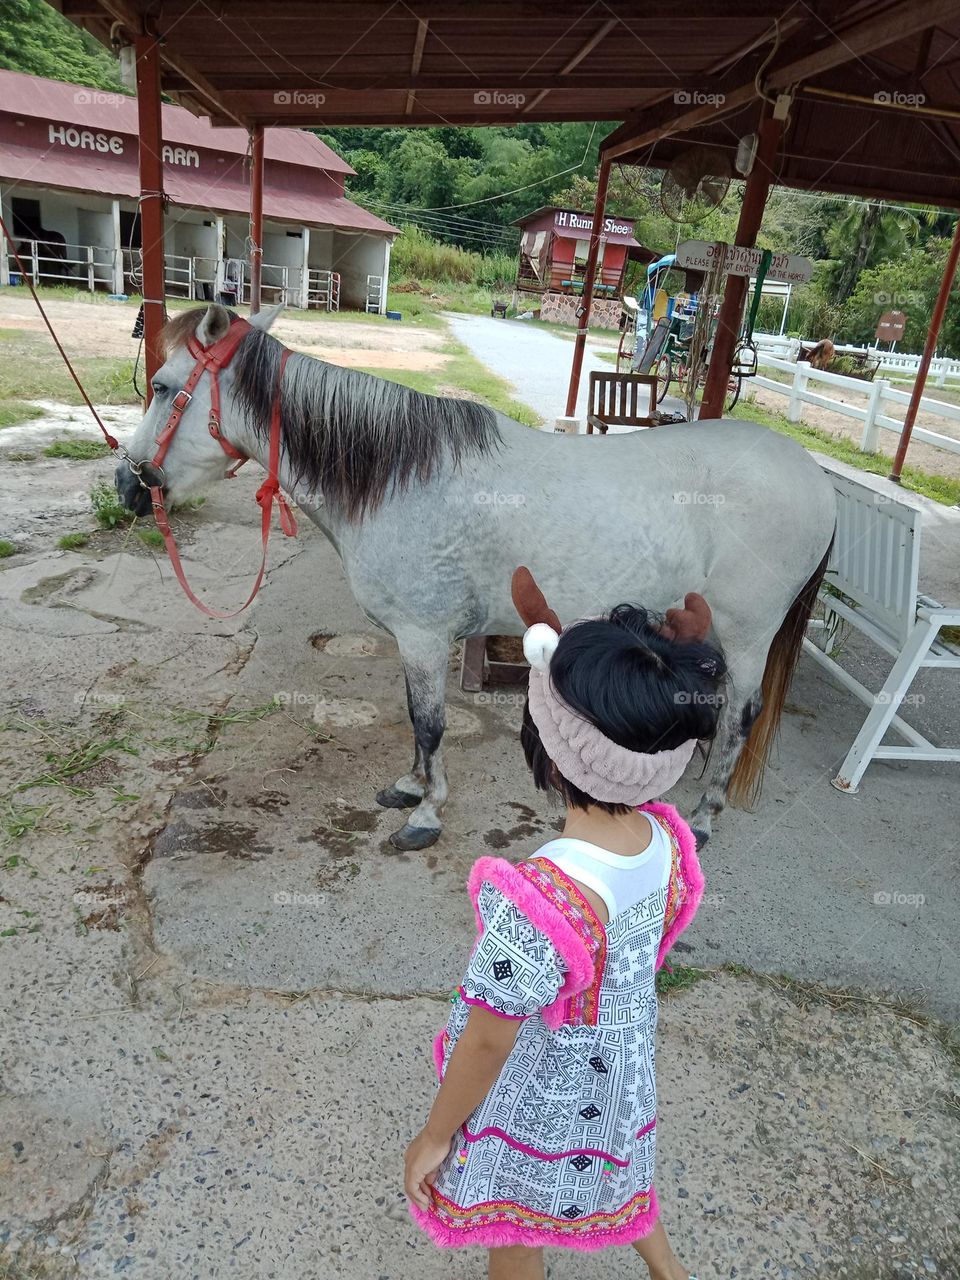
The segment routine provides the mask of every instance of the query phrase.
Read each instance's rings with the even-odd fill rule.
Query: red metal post
[[[700,419],[721,419],[748,286],[748,276],[727,275],[699,415]],[[736,245],[751,248],[755,246],[774,172],[774,162],[784,123],[770,115],[760,123],[758,145],[753,167],[746,181],[735,240]]]
[[[960,259],[960,219],[958,219],[935,306],[931,317],[924,349],[918,369],[904,421],[890,479],[899,483],[902,469],[922,397],[931,362],[933,357]]]
[[[261,302],[263,223],[264,132],[263,124],[256,124],[251,131],[250,210],[249,235],[250,241],[250,287],[249,310],[252,315],[260,310]]]
[[[142,253],[142,286],[144,310],[144,335],[147,405],[152,398],[152,382],[156,372],[164,362],[160,334],[166,320],[165,301],[164,210],[159,42],[152,36],[138,34],[135,38],[136,74],[139,137],[139,171],[140,193],[139,206]]]
[[[585,347],[587,336],[603,225],[604,213],[610,168],[610,162],[603,158],[599,167],[593,220],[590,243],[584,276],[582,307],[576,336],[565,412],[568,417],[575,416]]]

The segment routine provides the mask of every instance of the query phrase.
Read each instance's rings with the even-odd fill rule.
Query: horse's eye
[[[151,385],[154,394],[159,396],[167,393],[169,389],[162,383],[156,380],[154,380]]]

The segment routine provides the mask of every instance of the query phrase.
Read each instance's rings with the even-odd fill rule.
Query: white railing
[[[888,431],[900,436],[904,422],[885,411],[886,405],[907,405],[910,399],[909,393],[893,388],[886,379],[876,378],[872,382],[811,368],[808,362],[797,363],[777,358],[761,350],[759,357],[759,366],[790,375],[788,380],[784,381],[758,374],[749,382],[788,398],[786,416],[790,422],[801,423],[803,404],[815,405],[864,424],[859,448],[865,452],[878,452],[880,445],[880,431]],[[960,454],[960,439],[917,426],[912,433],[913,439]],[[960,425],[960,407],[923,396],[919,411]],[[863,403],[850,403],[810,389],[810,383],[839,389],[863,397]]]
[[[310,268],[308,272],[308,294],[306,304],[307,308],[316,308],[329,311],[339,311],[340,301],[340,273],[322,269]]]
[[[920,355],[847,344],[834,344],[838,355],[851,354],[864,356],[872,362],[879,361],[879,368],[909,378],[917,373],[921,359]],[[776,357],[788,360],[796,360],[801,346],[808,349],[816,344],[813,340],[802,340],[776,335],[758,333],[753,336],[758,349]],[[930,376],[935,385],[943,386],[951,379],[960,380],[960,360],[944,357],[936,357],[931,361]]]
[[[67,244],[62,245],[40,240],[22,240],[17,243],[17,253],[35,287],[42,284],[70,284],[93,291],[98,287],[113,288],[115,257],[115,251],[96,246]],[[20,273],[11,254],[8,263],[8,272],[12,283],[17,283]]]

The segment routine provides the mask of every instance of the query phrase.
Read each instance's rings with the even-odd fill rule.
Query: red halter
[[[127,460],[143,486],[150,491],[156,525],[163,537],[166,549],[178,581],[191,602],[209,617],[226,619],[237,615],[250,605],[258,592],[264,577],[274,498],[279,506],[281,529],[286,536],[296,536],[296,522],[279,482],[279,463],[281,420],[281,388],[285,367],[291,353],[286,348],[282,352],[276,392],[272,403],[267,478],[257,491],[256,500],[261,509],[262,558],[259,570],[248,599],[237,609],[224,613],[207,606],[194,593],[187,582],[163,501],[164,474],[162,464],[194,391],[205,371],[210,373],[210,410],[208,430],[224,452],[237,463],[226,475],[231,479],[248,458],[225,439],[221,433],[219,373],[229,365],[241,341],[253,327],[240,317],[234,319],[225,337],[204,348],[192,335],[186,347],[197,363],[181,390],[176,394],[166,423],[156,439],[157,450],[150,462],[137,463]]]

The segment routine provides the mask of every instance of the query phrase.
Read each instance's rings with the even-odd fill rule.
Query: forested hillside
[[[415,224],[433,238],[468,252],[425,254],[422,236],[411,247],[406,259],[434,265],[439,280],[473,279],[480,285],[503,276],[519,240],[511,222],[531,209],[555,203],[590,209],[594,198],[598,144],[613,122],[590,124],[522,124],[512,128],[342,128],[318,131],[358,172],[349,185],[349,194],[398,225]],[[805,337],[861,342],[872,339],[878,314],[894,305],[908,313],[908,327],[902,349],[920,349],[952,233],[952,214],[779,190],[769,200],[760,240],[761,246],[807,254],[817,260],[813,282],[795,293],[788,329]],[[106,88],[119,88],[116,62],[109,52],[40,0],[0,0],[0,67]],[[653,250],[668,252],[683,238],[731,239],[735,227],[742,187],[734,182],[722,206],[695,226],[678,225],[665,216],[659,205],[659,172],[613,169],[607,208],[613,213],[636,218],[636,237]],[[951,307],[944,328],[942,350],[960,355],[960,309]],[[760,315],[769,324],[779,321],[779,306],[771,302]]]

